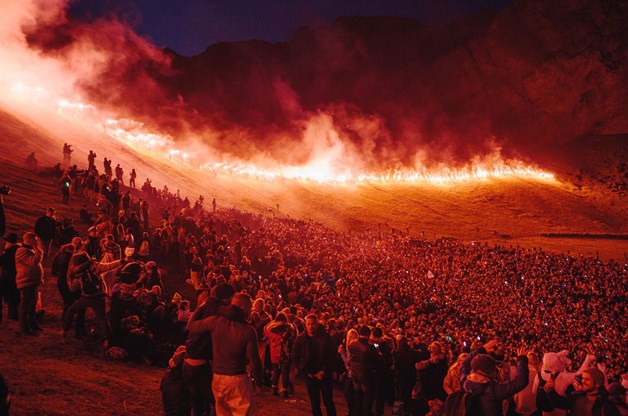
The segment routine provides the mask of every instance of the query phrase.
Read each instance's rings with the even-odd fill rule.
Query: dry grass
[[[102,157],[111,156],[116,164],[119,158],[136,167],[142,179],[148,174],[159,187],[163,177],[176,184],[194,200],[202,192],[208,201],[215,195],[221,207],[232,206],[256,212],[266,212],[269,206],[278,215],[315,219],[343,230],[403,230],[429,238],[447,236],[499,244],[543,247],[557,252],[568,250],[594,256],[597,250],[603,258],[625,259],[626,241],[567,239],[546,239],[539,234],[549,232],[605,233],[616,234],[626,233],[626,205],[624,200],[614,204],[615,196],[592,190],[577,190],[568,183],[548,183],[532,181],[490,181],[447,187],[395,185],[329,186],[287,182],[261,183],[254,180],[203,177],[188,167],[170,165],[162,160],[144,155],[139,158],[122,145],[106,143],[104,136],[72,126],[39,125],[21,120],[0,111],[0,135],[3,139],[3,150],[0,154],[0,184],[9,183],[15,191],[4,200],[9,229],[21,233],[32,228],[36,219],[49,206],[55,206],[60,216],[77,218],[80,203],[74,200],[70,206],[63,206],[53,178],[39,177],[20,165],[29,152],[35,150],[43,165],[51,165],[59,159],[63,141],[69,141],[77,150],[75,156],[83,165],[88,149],[93,148]],[[17,323],[6,320],[0,324],[0,371],[7,379],[14,397],[14,415],[153,415],[161,413],[159,382],[164,370],[137,364],[105,361],[101,347],[60,337],[61,304],[54,280],[49,276],[42,293],[45,310],[44,333],[37,337],[17,337]],[[260,398],[261,415],[307,415],[309,411],[301,386],[293,404],[266,395]],[[337,404],[343,401],[337,393]]]

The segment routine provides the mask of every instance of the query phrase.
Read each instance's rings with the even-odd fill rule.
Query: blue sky
[[[338,16],[356,15],[369,16],[403,16],[416,18],[425,22],[444,21],[482,8],[501,9],[514,0],[221,0],[79,0],[74,2],[70,9],[73,15],[85,18],[113,13],[133,25],[138,33],[149,37],[157,46],[170,48],[181,54],[190,56],[200,53],[213,43],[257,39],[278,42],[288,41],[294,32],[303,25],[331,23]]]

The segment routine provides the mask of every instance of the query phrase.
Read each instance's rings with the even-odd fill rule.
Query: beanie
[[[371,331],[369,327],[365,325],[364,325],[359,328],[359,335],[364,337],[368,337],[371,335]]]
[[[494,378],[494,373],[496,369],[496,364],[495,360],[486,354],[478,354],[472,359],[471,363],[471,367],[472,371],[480,374],[490,378]]]
[[[18,241],[18,235],[15,233],[9,233],[4,236],[4,237],[5,242],[8,242],[12,244],[16,244]]]
[[[589,375],[599,387],[600,387],[604,386],[605,382],[605,377],[603,372],[597,368],[593,367],[586,369],[582,372],[589,374]]]
[[[215,297],[222,300],[226,300],[230,298],[235,295],[235,290],[231,284],[227,283],[219,283],[215,288]]]

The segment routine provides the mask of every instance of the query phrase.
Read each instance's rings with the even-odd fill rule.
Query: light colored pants
[[[212,382],[212,388],[215,399],[216,416],[252,416],[257,414],[257,411],[254,398],[254,388],[251,380],[248,375],[234,375],[236,376],[226,375],[214,374]]]

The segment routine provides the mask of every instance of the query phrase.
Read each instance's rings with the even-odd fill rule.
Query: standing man
[[[219,310],[219,316],[210,316],[201,320],[195,320],[194,314],[190,320],[188,327],[190,334],[202,332],[210,332],[212,339],[213,371],[212,390],[215,398],[216,416],[229,416],[234,415],[251,416],[257,413],[254,397],[254,389],[251,379],[247,373],[247,360],[251,367],[255,382],[260,389],[262,385],[262,366],[257,345],[257,334],[255,330],[247,321],[252,308],[252,302],[250,296],[245,293],[238,293],[232,298],[231,305]]]
[[[337,348],[332,338],[319,324],[317,316],[313,314],[308,314],[305,319],[306,330],[295,340],[292,356],[297,371],[297,375],[304,378],[311,406],[312,416],[322,416],[321,399],[325,405],[328,416],[336,416],[336,410],[333,398],[333,380],[332,376],[337,352]]]
[[[115,175],[120,184],[124,185],[123,178],[123,168],[118,163],[115,169]]]
[[[16,285],[20,292],[20,302],[18,311],[20,328],[20,333],[28,335],[34,335],[36,331],[42,330],[35,321],[35,316],[39,287],[43,282],[44,273],[42,263],[44,252],[42,243],[35,233],[31,232],[26,232],[23,237],[23,245],[16,250]]]
[[[74,237],[70,244],[66,244],[60,248],[53,258],[51,268],[51,272],[57,279],[57,286],[61,297],[63,301],[63,313],[62,318],[64,318],[68,309],[80,296],[80,292],[72,292],[69,288],[67,278],[67,273],[71,257],[80,250],[83,244],[83,240],[79,237]]]
[[[88,170],[92,170],[95,166],[95,158],[97,157],[96,153],[91,150],[90,149],[88,156]]]
[[[46,214],[38,218],[34,227],[34,231],[37,236],[41,241],[43,245],[45,251],[46,257],[51,250],[52,242],[56,234],[56,226],[55,209],[51,207],[47,209]]]
[[[369,343],[369,339],[371,335],[371,329],[367,326],[361,326],[358,332],[359,336],[357,341],[347,346],[350,358],[351,374],[354,390],[354,409],[356,409],[356,416],[368,416],[372,414],[372,409],[375,396],[376,381],[376,371],[381,359],[375,346]]]
[[[131,186],[134,190],[136,188],[136,184],[135,180],[137,176],[137,174],[134,168],[133,167],[130,173],[129,186],[130,188]]]
[[[75,315],[83,314],[87,308],[92,308],[101,327],[101,332],[104,339],[105,348],[108,346],[108,338],[109,332],[106,314],[107,296],[107,287],[101,275],[103,273],[118,268],[122,263],[120,259],[109,263],[99,263],[93,260],[86,251],[80,250],[71,257],[69,262],[67,275],[68,285],[71,291],[75,291],[80,290],[80,296],[68,309],[65,314],[63,322],[63,335],[65,337],[70,328]]]

